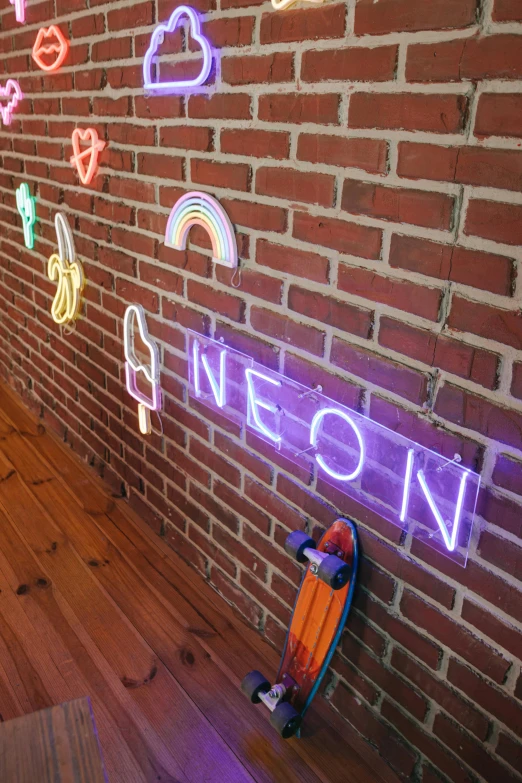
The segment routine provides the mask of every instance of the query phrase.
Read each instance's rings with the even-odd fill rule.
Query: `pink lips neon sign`
[[[480,480],[479,475],[383,426],[320,393],[320,388],[312,390],[255,362],[252,358],[209,338],[189,331],[188,357],[191,394],[199,401],[253,431],[294,463],[308,470],[311,485],[322,479],[351,498],[439,550],[459,564],[466,564]]]

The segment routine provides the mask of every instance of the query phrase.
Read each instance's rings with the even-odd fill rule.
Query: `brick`
[[[230,94],[222,93],[217,93],[209,97],[205,95],[193,95],[189,98],[188,105],[188,117],[195,119],[225,119],[246,120],[251,119],[251,100],[249,95],[235,92]]]
[[[418,627],[428,630],[435,638],[465,659],[471,663],[482,672],[498,680],[502,677],[506,670],[506,660],[491,647],[485,644],[481,640],[455,621],[419,598],[409,590],[404,590],[401,602],[401,610],[404,616]]]
[[[288,305],[290,309],[301,314],[344,331],[349,332],[363,338],[369,338],[373,320],[373,312],[320,294],[315,292],[292,285],[288,293]]]
[[[240,473],[238,469],[227,461],[218,455],[211,449],[203,443],[191,438],[189,452],[197,461],[206,465],[211,471],[215,472],[218,476],[234,486],[238,487],[240,483]]]
[[[486,740],[489,728],[489,722],[486,716],[473,706],[471,702],[465,699],[452,689],[442,680],[419,664],[400,649],[394,647],[391,660],[392,665],[400,673],[417,686],[420,690],[444,709],[457,720],[463,726],[474,734],[481,740]]]
[[[279,499],[275,493],[263,486],[247,477],[245,479],[245,492],[246,496],[265,511],[270,517],[274,517],[285,525],[285,527],[294,530],[298,529],[300,530],[304,529],[305,521],[305,517],[293,509],[290,505]]]
[[[242,444],[237,443],[230,438],[217,431],[214,436],[214,443],[217,449],[234,461],[240,464],[247,470],[251,472],[261,480],[266,483],[270,483],[272,475],[272,469],[270,465],[247,451]]]
[[[427,179],[454,182],[479,186],[501,188],[512,190],[522,190],[522,151],[494,149],[479,147],[444,147],[436,145],[400,142],[397,172],[400,176],[412,179]]]
[[[149,25],[153,22],[153,3],[149,0],[145,2],[129,7],[121,8],[108,12],[107,17],[108,29],[111,31],[117,31],[137,27]]]
[[[205,33],[214,48],[231,47],[241,47],[250,45],[252,43],[255,20],[254,16],[236,16],[227,18],[215,19],[205,22]],[[198,47],[196,42],[190,41],[190,47],[194,52]]]
[[[419,720],[423,720],[427,707],[427,703],[417,690],[407,685],[405,681],[391,670],[383,665],[381,661],[374,657],[352,638],[348,646],[344,651],[347,656],[360,670],[367,677]]]
[[[351,96],[349,111],[349,128],[372,128],[414,131],[425,131],[442,134],[463,133],[467,110],[467,100],[465,96],[442,94],[421,94],[401,93],[397,94],[356,92]]]
[[[499,537],[487,530],[483,530],[480,537],[477,549],[477,553],[485,560],[503,571],[516,578],[522,573],[522,547],[518,546],[513,542]]]
[[[313,94],[292,93],[288,94],[260,94],[258,115],[260,120],[267,122],[290,123],[298,124],[305,123],[315,123],[324,125],[339,124],[339,96],[335,94]]]
[[[382,346],[404,354],[431,366],[435,366],[443,370],[474,381],[491,389],[496,387],[499,362],[499,356],[491,352],[476,348],[456,340],[405,324],[399,321],[384,316],[380,318],[379,342]]]
[[[203,127],[166,126],[161,128],[159,137],[161,147],[171,147],[201,151],[212,151],[213,134],[212,129]]]
[[[475,135],[484,137],[493,136],[522,137],[522,96],[515,93],[504,94],[494,93],[485,93],[480,96],[474,129]]]
[[[287,343],[318,356],[322,356],[324,348],[324,332],[313,327],[293,322],[285,316],[275,312],[257,307],[252,307],[250,313],[250,322],[253,329],[273,338]]]
[[[456,724],[444,715],[440,714],[435,717],[434,732],[464,760],[483,775],[486,780],[501,780],[507,783],[516,783],[518,778],[516,773],[510,773],[504,765],[500,763],[487,753],[483,746],[460,730]]]
[[[454,203],[452,198],[444,194],[393,187],[386,187],[373,183],[368,183],[350,179],[346,179],[343,186],[341,208],[352,214],[358,214],[399,223],[405,223],[443,230],[450,230]]]
[[[224,574],[213,565],[211,573],[211,581],[219,593],[223,595],[228,602],[233,604],[252,626],[257,627],[261,621],[262,611],[261,607],[249,596]]]
[[[231,220],[238,227],[247,227],[262,231],[272,231],[282,233],[286,227],[286,210],[282,208],[270,205],[258,204],[251,202],[244,202],[236,200],[224,199],[220,202],[225,209]]]
[[[519,0],[494,0],[494,5],[492,15],[493,20],[497,22],[522,21],[522,8],[520,7]]]
[[[366,595],[360,595],[355,600],[355,604],[365,616],[398,643],[403,646],[432,669],[437,670],[441,651],[437,644],[421,634],[412,626],[406,623],[395,614],[391,613],[375,600]]]
[[[446,584],[432,573],[408,558],[402,556],[400,552],[370,533],[361,529],[358,534],[364,556],[370,558],[389,571],[395,576],[449,609],[453,607],[455,592],[454,588]]]
[[[258,239],[256,246],[256,263],[282,273],[305,278],[314,282],[327,284],[329,277],[329,261],[321,255],[276,244],[264,239]]]
[[[343,3],[316,8],[308,8],[306,14],[302,13],[301,9],[295,9],[287,10],[284,14],[277,12],[266,13],[261,16],[260,39],[261,44],[298,42],[305,40],[312,40],[338,38],[344,35],[346,25],[344,4]]]
[[[511,394],[518,399],[522,399],[522,363],[518,362],[513,362],[513,371],[511,389]]]
[[[501,454],[497,456],[492,478],[493,482],[498,486],[520,495],[522,495],[522,463],[510,456]]]
[[[211,161],[207,159],[193,159],[191,161],[191,177],[193,182],[216,187],[226,188],[232,190],[246,191],[250,190],[250,186],[251,170],[249,164],[237,163],[219,163]]]
[[[506,734],[501,732],[500,734],[496,752],[516,770],[520,770],[522,767],[522,745],[514,741],[511,737]]]
[[[307,360],[286,352],[284,370],[286,376],[309,388],[319,385],[323,387],[323,393],[344,405],[358,409],[360,405],[361,387],[355,384]]]
[[[162,155],[157,155],[139,152],[137,157],[138,165],[138,172],[147,176],[162,177],[179,180],[183,179],[183,160],[181,157]]]
[[[520,505],[513,499],[494,493],[492,489],[483,487],[478,501],[477,512],[488,521],[522,539],[522,510]]]
[[[360,699],[350,691],[342,681],[336,688],[331,697],[332,704],[361,735],[371,741],[390,762],[393,767],[401,772],[405,779],[410,778],[416,761],[416,757],[395,731],[389,726],[385,724],[361,703]]]
[[[335,365],[368,382],[388,389],[398,395],[420,405],[425,401],[427,389],[427,379],[424,374],[366,350],[352,346],[334,336],[330,357],[330,361]]]
[[[371,34],[376,35],[399,31],[413,32],[427,30],[437,30],[463,28],[474,24],[476,20],[477,6],[476,0],[433,0],[429,3],[412,3],[407,0],[381,0],[377,8],[373,0],[357,0],[355,19],[355,35]]]
[[[245,304],[243,300],[225,292],[214,290],[203,283],[193,280],[189,280],[187,290],[190,301],[213,311],[216,311],[232,320],[240,322],[244,321],[245,313]]]
[[[516,411],[496,405],[477,395],[447,383],[439,391],[435,407],[436,412],[443,417],[468,428],[482,433],[488,437],[517,448],[519,443],[519,433],[522,422],[522,415]]]
[[[325,207],[333,207],[335,180],[333,176],[324,174],[303,172],[280,166],[278,167],[262,167],[257,170],[256,177],[255,192],[261,195],[271,196],[288,200],[315,204]]]
[[[518,245],[522,243],[522,205],[474,199],[469,204],[464,231],[469,235],[477,236],[511,245]]]
[[[279,83],[292,81],[293,75],[293,54],[289,52],[278,52],[268,55],[232,57],[224,57],[221,62],[222,76],[224,82],[234,85],[248,85],[258,83]]]
[[[373,705],[378,701],[379,692],[375,686],[359,673],[351,663],[347,661],[339,655],[335,655],[331,665],[337,674],[349,685],[351,689],[362,695],[369,704]]]
[[[511,295],[512,289],[514,265],[513,260],[504,256],[469,249],[452,245],[446,245],[428,240],[394,234],[391,241],[390,256],[390,266],[404,269],[439,279],[453,281],[503,295]]]
[[[221,152],[239,155],[245,155],[263,158],[286,159],[289,154],[289,134],[282,132],[248,129],[222,129],[221,134]]]
[[[374,139],[348,138],[335,135],[328,135],[300,133],[298,141],[297,156],[298,160],[350,168],[359,168],[371,173],[386,173],[388,146],[384,140]]]
[[[280,304],[282,297],[282,281],[272,276],[266,275],[252,269],[243,268],[241,274],[241,292],[253,294],[252,295],[275,304]],[[222,266],[216,266],[216,278],[221,284],[233,287],[232,283],[234,279],[235,270],[229,269]]]
[[[352,267],[344,264],[339,267],[338,289],[342,291],[419,315],[433,321],[438,319],[441,295],[438,289],[418,285],[409,281],[379,275],[373,271],[357,267]]]
[[[368,48],[360,47],[352,47],[344,49],[309,51],[304,52],[302,59],[301,72],[302,81],[315,83],[323,81],[347,81],[356,82],[360,81],[377,82],[387,81],[394,78],[398,50],[398,46],[385,46]]]
[[[507,623],[502,619],[497,617],[483,607],[465,598],[462,608],[462,617],[465,621],[473,626],[485,636],[494,641],[496,645],[500,646],[515,656],[518,656],[520,648],[520,633],[515,627]]]
[[[330,218],[315,217],[302,212],[298,212],[294,214],[293,236],[297,239],[326,247],[344,253],[375,260],[380,257],[382,238],[382,233],[380,229],[360,225],[351,222]]]
[[[385,718],[426,756],[452,781],[456,783],[472,783],[473,777],[464,767],[461,761],[439,742],[438,742],[431,731],[429,735],[413,723],[386,698],[381,708],[381,713]],[[440,781],[440,775],[436,776]]]
[[[454,41],[439,42],[434,44],[419,44],[408,47],[406,74],[408,81],[428,82],[433,81],[439,82],[469,80],[496,79],[519,79],[522,74],[522,64],[519,51],[520,41],[518,35],[493,35]]]
[[[522,594],[519,589],[496,574],[483,567],[480,563],[469,559],[463,575],[461,567],[454,563],[435,549],[416,539],[412,546],[412,553],[441,572],[446,574],[458,580],[473,592],[515,619],[519,620],[522,615],[521,603]],[[497,667],[498,671],[490,672],[489,676],[493,679],[498,675],[496,682],[502,683],[506,674],[510,667],[510,663],[506,661],[504,669]]]
[[[218,481],[214,485],[214,491],[216,496],[242,517],[256,526],[256,528],[267,534],[270,528],[270,524],[269,517],[244,498],[242,494],[238,494],[235,490]]]
[[[507,310],[478,302],[474,302],[459,296],[454,296],[448,320],[448,326],[452,329],[475,334],[519,349],[522,345],[522,316],[518,310]]]

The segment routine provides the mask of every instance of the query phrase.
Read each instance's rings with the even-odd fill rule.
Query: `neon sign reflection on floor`
[[[317,481],[324,481],[412,535],[423,540],[460,564],[466,564],[480,479],[477,474],[444,457],[373,421],[366,416],[257,363],[250,357],[214,340],[189,331],[188,358],[191,396],[254,432],[289,459],[308,470],[312,489]]]

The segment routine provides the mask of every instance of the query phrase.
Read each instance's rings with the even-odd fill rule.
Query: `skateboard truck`
[[[295,531],[287,537],[285,545],[286,552],[300,563],[310,562],[310,572],[315,575],[335,590],[343,588],[350,579],[352,571],[350,565],[343,560],[344,552],[330,541],[325,546],[325,551],[318,551],[314,540],[301,531]]]
[[[297,684],[289,675],[283,674],[282,682],[272,686],[260,671],[254,670],[246,675],[241,684],[241,689],[254,705],[262,702],[270,711],[270,722],[282,737],[286,739],[296,734],[299,730],[302,720],[302,716],[287,699],[295,689],[299,690]]]
[[[282,682],[271,686],[270,690],[266,692],[259,692],[259,699],[272,713],[278,705],[286,699],[284,698],[293,695],[298,689],[298,684],[287,674],[283,674]]]

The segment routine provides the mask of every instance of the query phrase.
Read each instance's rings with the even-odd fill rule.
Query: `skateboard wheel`
[[[316,542],[305,533],[301,531],[294,531],[288,535],[284,545],[286,553],[296,559],[298,563],[303,563],[307,561],[306,557],[303,553],[306,548],[316,548]]]
[[[241,684],[241,688],[243,692],[249,699],[254,704],[260,703],[259,693],[270,691],[271,686],[262,673],[254,669],[245,676]]]
[[[290,702],[283,701],[275,707],[270,716],[270,721],[273,727],[275,728],[282,738],[286,739],[292,737],[299,730],[302,720],[302,716],[293,706]]]
[[[318,570],[318,577],[333,589],[338,590],[344,587],[350,579],[351,575],[351,567],[342,559],[334,555],[329,555],[322,560]]]

